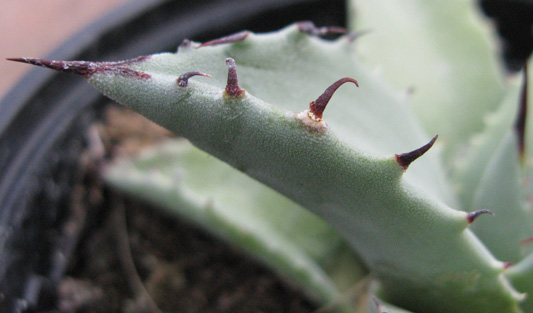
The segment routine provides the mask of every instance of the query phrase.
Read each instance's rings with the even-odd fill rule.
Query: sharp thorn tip
[[[397,163],[405,170],[409,167],[409,165],[424,154],[433,146],[436,141],[439,135],[435,135],[429,142],[423,146],[419,148],[409,152],[401,154],[397,154],[395,155]]]
[[[151,77],[149,74],[133,70],[128,67],[128,65],[144,61],[150,58],[150,56],[143,56],[125,61],[113,62],[103,62],[81,61],[65,61],[47,60],[35,58],[8,58],[8,60],[30,64],[56,70],[62,72],[79,74],[87,78],[96,73],[107,72],[112,72],[118,75],[136,77],[144,79],[147,79]]]

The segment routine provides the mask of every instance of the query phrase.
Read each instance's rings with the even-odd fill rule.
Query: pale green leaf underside
[[[196,223],[257,258],[279,273],[303,288],[309,296],[323,304],[334,301],[341,296],[343,291],[355,284],[362,272],[361,266],[344,242],[334,230],[322,220],[279,194],[194,147],[184,140],[173,140],[147,150],[140,156],[130,160],[123,160],[110,167],[106,174],[106,180],[117,188],[155,204]]]

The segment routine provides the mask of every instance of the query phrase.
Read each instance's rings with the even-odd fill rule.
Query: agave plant
[[[532,128],[527,128],[527,74],[505,77],[493,48],[490,33],[470,2],[360,1],[352,5],[354,15],[352,31],[330,42],[319,37],[345,31],[335,27],[317,27],[305,21],[273,33],[259,34],[245,31],[202,44],[184,40],[176,53],[163,53],[120,62],[54,61],[26,58],[12,59],[81,75],[104,94],[189,140],[174,140],[148,150],[138,157],[118,162],[104,171],[108,182],[122,190],[154,202],[195,222],[246,251],[300,286],[313,299],[343,311],[380,312],[533,312],[533,299],[526,294],[533,292],[533,250],[529,239],[533,237],[531,202],[531,142],[526,140]],[[358,298],[355,304],[342,297],[351,292],[372,296]],[[370,29],[372,33],[359,38],[357,30]]]

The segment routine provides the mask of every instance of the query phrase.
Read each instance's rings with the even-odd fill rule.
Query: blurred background
[[[28,0],[0,0],[0,98],[31,68],[12,62],[4,61],[8,57],[44,57],[62,42],[96,18],[129,0],[48,0],[44,1]]]
[[[48,0],[44,1],[30,0],[0,0],[0,99],[31,67],[23,66],[19,64],[5,61],[5,57],[44,57],[62,42],[67,39],[93,20],[129,0]],[[517,70],[533,48],[533,37],[531,33],[531,25],[533,21],[533,5],[526,1],[488,0],[479,0],[484,12],[497,19],[494,20],[500,34],[508,38],[503,43],[503,53],[508,59],[510,69]]]

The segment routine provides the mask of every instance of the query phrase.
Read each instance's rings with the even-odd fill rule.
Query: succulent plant
[[[531,202],[531,142],[531,127],[527,128],[527,72],[504,79],[491,48],[489,33],[475,15],[471,2],[429,2],[415,1],[357,1],[353,29],[375,29],[362,39],[350,32],[332,41],[321,39],[322,35],[345,32],[337,27],[317,27],[305,21],[273,33],[257,34],[246,31],[201,44],[184,40],[176,53],[163,53],[120,62],[52,61],[19,57],[13,60],[80,74],[104,94],[182,136],[204,153],[182,140],[171,141],[106,169],[106,179],[118,188],[158,203],[196,222],[252,254],[297,284],[321,304],[333,303],[342,311],[380,312],[533,312],[533,300],[525,295],[533,291],[533,250],[527,239],[533,237]],[[343,301],[343,295],[358,283],[357,292],[373,294],[367,301]]]

